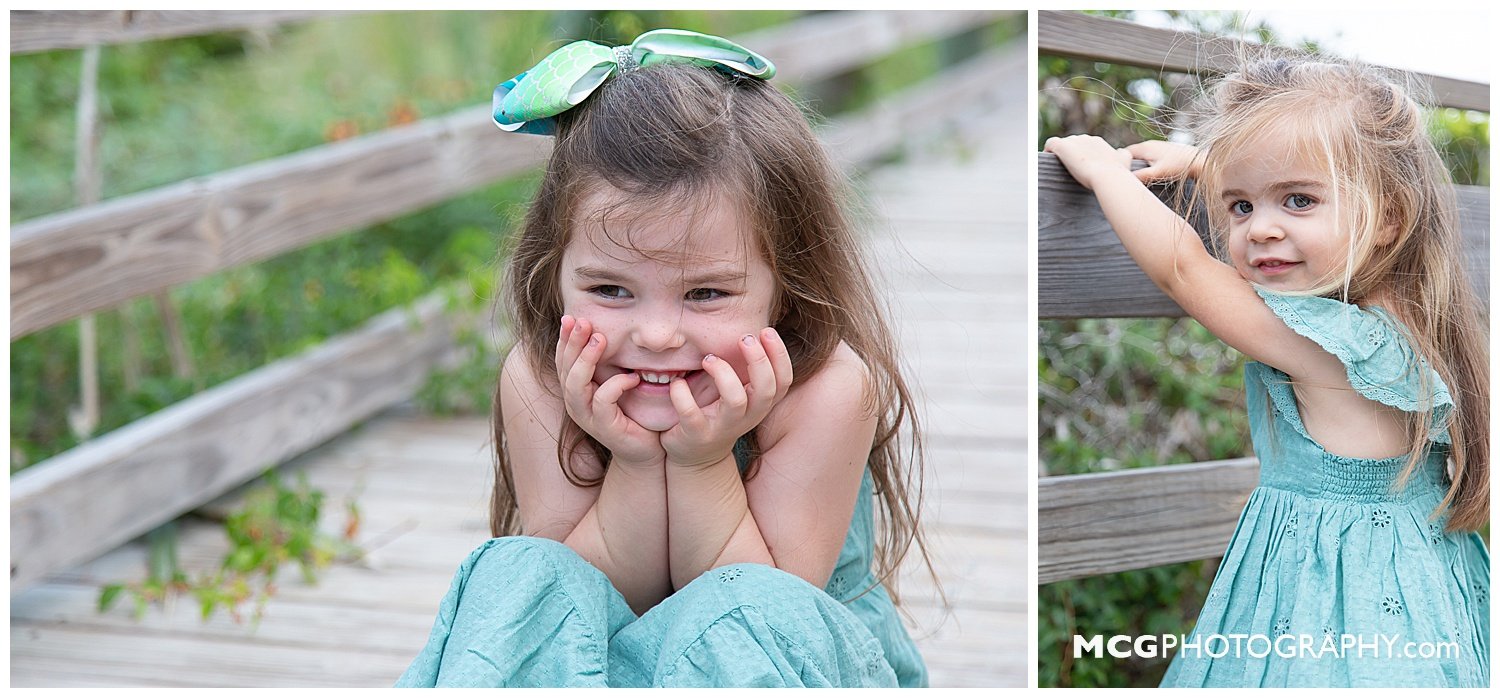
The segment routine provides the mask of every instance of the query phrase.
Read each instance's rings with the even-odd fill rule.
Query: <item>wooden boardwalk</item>
[[[901,341],[924,404],[929,450],[928,509],[924,520],[950,606],[944,609],[923,574],[910,565],[902,579],[911,623],[936,686],[1022,686],[1026,679],[1026,554],[1027,318],[1026,169],[1024,71],[1019,71],[1013,102],[987,106],[976,146],[959,153],[915,155],[871,174],[863,183],[874,219],[866,226],[900,327]],[[361,541],[370,551],[364,561],[328,568],[316,586],[303,585],[289,569],[257,628],[223,616],[202,623],[190,598],[134,620],[126,606],[101,614],[94,608],[101,584],[140,577],[147,550],[138,540],[11,598],[11,686],[388,686],[422,646],[455,567],[486,535],[490,463],[486,419],[435,419],[396,409],[284,467],[307,472],[312,483],[328,492],[329,529],[343,527],[337,504],[345,493],[356,493],[363,513]],[[201,521],[183,526],[179,557],[187,570],[213,569],[226,547],[219,525]]]

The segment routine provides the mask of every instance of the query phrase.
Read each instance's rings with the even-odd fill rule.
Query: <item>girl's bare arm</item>
[[[667,556],[666,487],[662,464],[612,462],[599,486],[581,487],[570,483],[558,463],[558,429],[567,417],[555,386],[550,388],[536,378],[523,349],[519,346],[508,356],[501,373],[501,400],[509,458],[524,534],[559,540],[602,571],[637,613],[642,613],[672,593]],[[591,455],[581,459],[579,475],[593,479],[603,470]]]
[[[848,346],[841,343],[820,372],[803,383],[763,425],[764,451],[757,476],[746,484],[752,513],[777,565],[821,588],[831,576],[846,538],[877,427],[877,415],[866,402],[873,380],[864,361]]]
[[[800,384],[776,405],[757,430],[762,452],[755,476],[747,482],[742,481],[732,456],[701,468],[667,467],[672,531],[672,567],[674,584],[680,587],[707,570],[739,561],[771,565],[821,587],[830,577],[847,532],[876,424],[863,405],[867,377],[864,363],[845,345],[818,374]]]
[[[1293,377],[1329,384],[1348,383],[1338,359],[1285,325],[1234,268],[1211,255],[1188,223],[1157,199],[1130,170],[1131,151],[1111,147],[1101,139],[1091,136],[1072,136],[1065,139],[1049,139],[1045,151],[1055,153],[1077,180],[1094,192],[1107,219],[1132,258],[1161,290],[1218,338],[1253,359],[1273,366]]]

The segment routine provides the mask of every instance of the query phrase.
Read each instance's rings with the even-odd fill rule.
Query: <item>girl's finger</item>
[[[564,382],[565,392],[577,395],[587,402],[591,401],[592,397],[589,393],[588,388],[592,381],[598,359],[604,349],[605,339],[602,334],[593,334],[588,340],[569,369]]]
[[[1071,143],[1075,143],[1084,136],[1076,135],[1062,137],[1050,137],[1044,145],[1044,151],[1049,152],[1056,152],[1060,149],[1066,149]]]
[[[641,380],[638,373],[622,373],[608,379],[596,389],[593,398],[594,404],[612,406],[616,405],[624,392],[637,386]]]
[[[720,410],[728,412],[732,416],[737,417],[744,413],[748,400],[745,388],[733,367],[720,357],[710,354],[704,358],[702,364],[705,372],[711,376],[719,394]]]
[[[564,315],[561,319],[559,326],[559,331],[557,340],[554,351],[554,361],[557,367],[559,378],[563,373],[564,365],[564,350],[573,329],[576,324],[575,319],[568,315]]]
[[[763,408],[767,409],[775,401],[776,385],[776,377],[774,367],[759,335],[746,335],[741,342],[741,350],[746,360],[750,391],[750,403],[752,411]]]
[[[669,395],[672,403],[678,414],[680,425],[686,430],[700,432],[705,429],[707,420],[692,394],[686,380],[680,377],[672,378],[669,387]]]
[[[784,342],[774,328],[769,327],[761,330],[761,340],[775,373],[776,395],[777,400],[785,396],[793,382],[794,377],[792,361],[788,350]]]
[[[572,330],[576,325],[576,319],[570,315],[563,315],[560,320],[557,346],[560,350],[570,335]]]
[[[573,318],[572,326],[564,338],[560,340],[560,346],[557,358],[557,369],[560,377],[565,376],[577,360],[591,334],[591,328],[586,320]]]

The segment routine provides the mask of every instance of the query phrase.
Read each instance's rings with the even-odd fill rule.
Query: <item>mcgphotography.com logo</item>
[[[1213,634],[1194,637],[1183,635],[1155,635],[1073,636],[1073,658],[1078,659],[1087,656],[1102,658],[1106,653],[1115,659],[1169,657],[1175,650],[1186,657],[1217,659],[1227,657],[1260,659],[1273,655],[1286,659],[1357,658],[1419,659],[1456,658],[1459,651],[1458,642],[1403,642],[1400,635],[1326,633],[1321,635],[1284,634],[1273,637],[1261,634]]]

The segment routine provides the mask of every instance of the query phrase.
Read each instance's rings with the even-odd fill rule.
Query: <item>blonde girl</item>
[[[1488,368],[1480,306],[1464,276],[1454,193],[1410,90],[1375,68],[1323,57],[1275,56],[1252,61],[1215,84],[1196,148],[1157,140],[1117,150],[1092,135],[1053,139],[1046,144],[1080,183],[1094,191],[1109,221],[1138,265],[1193,318],[1250,359],[1245,378],[1254,448],[1261,461],[1260,486],[1251,494],[1188,644],[1178,652],[1162,684],[1173,686],[1486,686],[1489,679],[1489,579],[1487,551],[1475,531],[1488,521],[1489,455]],[[1210,253],[1185,221],[1157,200],[1144,183],[1193,177],[1219,254]],[[1149,167],[1131,173],[1131,159],[1147,160]]]

